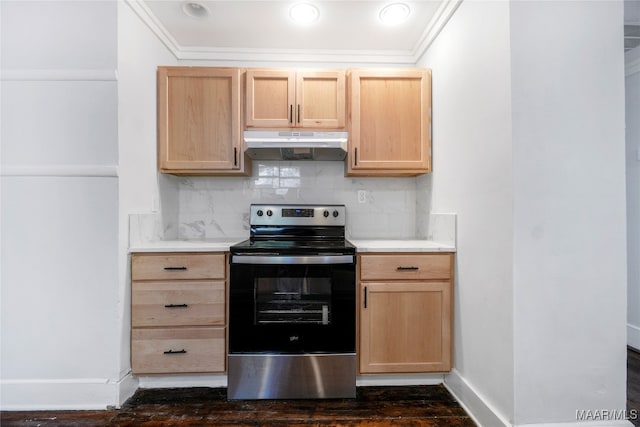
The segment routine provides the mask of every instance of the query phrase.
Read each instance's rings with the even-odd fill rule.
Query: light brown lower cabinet
[[[448,372],[452,366],[452,312],[453,254],[421,254],[365,254],[359,256],[359,371],[363,373],[417,373]]]
[[[210,372],[223,372],[225,368],[225,328],[217,328],[185,327],[186,328],[132,329],[132,372],[138,374],[189,373]]]
[[[131,299],[132,303],[131,360],[133,374],[220,373],[226,371],[226,339],[227,335],[226,312],[226,258],[224,253],[141,253],[132,255],[132,286]]]

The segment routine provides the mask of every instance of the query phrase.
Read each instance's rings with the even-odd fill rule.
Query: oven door
[[[244,255],[232,255],[230,268],[229,353],[355,353],[355,322],[356,318],[355,289],[355,255],[299,256]]]

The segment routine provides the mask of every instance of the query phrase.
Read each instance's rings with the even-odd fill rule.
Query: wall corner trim
[[[508,422],[493,408],[461,374],[455,367],[445,378],[444,385],[469,414],[476,423],[482,427],[510,427],[512,424]]]

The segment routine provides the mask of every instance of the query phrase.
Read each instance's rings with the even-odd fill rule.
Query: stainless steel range
[[[230,268],[228,382],[228,399],[329,398],[354,398],[356,390],[356,325],[355,248],[345,238],[345,207],[341,205],[250,205],[250,239],[231,247]]]

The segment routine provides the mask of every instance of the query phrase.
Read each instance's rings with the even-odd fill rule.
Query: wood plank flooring
[[[636,427],[640,427],[640,353],[629,348],[627,352],[628,355],[627,360],[627,414],[636,414],[636,416],[630,420],[634,425]]]
[[[68,427],[105,426],[123,427],[132,426],[158,427],[163,426],[261,426],[278,427],[343,426],[352,427],[391,426],[450,427],[471,427],[476,425],[442,385],[434,386],[358,387],[356,399],[302,400],[249,400],[227,401],[225,388],[141,389],[118,410],[90,411],[2,412],[0,420],[1,427],[20,426],[63,426]]]
[[[379,387],[358,387],[357,399],[313,400],[258,400],[226,401],[226,388],[141,389],[118,410],[90,411],[56,411],[0,412],[0,426],[5,427],[28,427],[43,426],[86,427],[103,426],[116,427],[139,426],[148,427],[171,426],[269,426],[277,427],[344,426],[351,427],[392,426],[449,427],[470,427],[476,425],[442,385],[435,386]],[[629,349],[627,363],[627,412],[640,414],[640,353]],[[636,427],[640,427],[640,418],[630,420]]]

